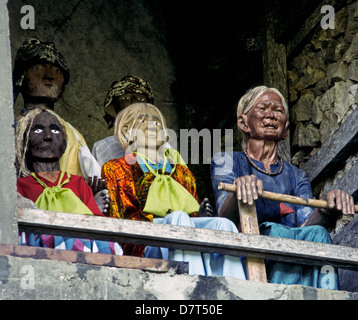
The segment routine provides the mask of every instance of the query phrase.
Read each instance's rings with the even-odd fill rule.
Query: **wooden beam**
[[[357,165],[353,165],[347,172],[345,172],[344,176],[332,184],[331,188],[332,190],[337,189],[342,190],[353,196],[356,199],[358,196],[358,178],[357,180],[358,174],[358,167]]]
[[[356,153],[358,142],[358,132],[357,128],[358,118],[358,109],[354,109],[348,118],[344,121],[340,127],[322,146],[304,165],[302,168],[306,173],[311,183],[319,182],[319,178],[326,176],[336,169],[351,155]]]
[[[0,255],[8,255],[16,257],[36,259],[61,261],[66,262],[105,266],[119,268],[124,268],[137,269],[154,272],[167,272],[171,269],[176,271],[177,274],[181,274],[188,273],[188,262],[179,262],[171,260],[167,260],[116,255],[108,254],[83,252],[68,250],[62,250],[38,247],[34,247],[15,245],[4,245],[0,244]]]
[[[225,254],[235,256],[244,256],[299,264],[314,265],[329,265],[346,269],[358,270],[358,249],[341,246],[280,238],[212,230],[183,227],[145,222],[65,213],[23,208],[18,210],[18,221],[20,230],[25,231],[52,234],[60,234],[67,236],[95,239],[128,243],[150,245],[178,249]]]
[[[288,96],[287,69],[287,57],[285,45],[277,42],[276,35],[277,28],[279,28],[279,15],[278,11],[280,5],[278,0],[267,0],[265,3],[265,17],[262,32],[263,44],[262,48],[263,72],[263,84],[269,87],[273,87],[279,90],[285,98]],[[278,147],[278,152],[283,159],[288,162],[291,160],[290,142],[289,133],[287,139],[280,141]]]
[[[259,226],[257,216],[256,208],[255,204],[251,205],[246,204],[241,201],[238,201],[238,204],[240,220],[241,231],[245,234],[259,235]],[[267,282],[267,277],[266,272],[265,261],[262,259],[247,257],[246,269],[248,280],[252,281],[261,282]]]

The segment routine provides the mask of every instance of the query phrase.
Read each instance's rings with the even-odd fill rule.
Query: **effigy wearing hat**
[[[50,42],[44,42],[39,40],[35,38],[30,38],[22,43],[22,44],[18,50],[15,59],[13,75],[14,86],[19,88],[22,86],[25,74],[25,73],[30,66],[41,62],[53,64],[58,66],[62,71],[64,75],[64,85],[68,84],[70,75],[69,70],[64,57],[55,47],[54,43]]]
[[[119,81],[115,81],[113,82],[109,91],[105,99],[104,106],[104,112],[114,118],[116,117],[116,113],[113,104],[113,97],[119,97],[125,94],[138,94],[146,96],[149,102],[153,104],[154,102],[154,94],[152,89],[148,82],[137,76],[126,76]]]

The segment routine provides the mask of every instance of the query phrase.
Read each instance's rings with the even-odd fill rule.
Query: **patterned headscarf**
[[[14,87],[21,88],[24,78],[25,74],[27,70],[30,66],[41,62],[50,63],[58,66],[62,71],[64,75],[64,85],[68,85],[70,74],[66,62],[63,56],[55,47],[54,43],[50,42],[43,42],[35,38],[31,38],[23,42],[23,43],[18,50],[15,59],[13,75]]]
[[[123,77],[120,81],[115,81],[113,82],[109,91],[105,99],[104,106],[104,110],[107,115],[113,118],[117,115],[114,109],[113,102],[113,97],[119,97],[125,94],[138,94],[143,95],[147,97],[149,103],[154,104],[154,94],[152,89],[148,82],[137,76],[128,76]]]

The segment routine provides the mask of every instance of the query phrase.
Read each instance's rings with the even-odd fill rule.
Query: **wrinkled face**
[[[40,63],[30,66],[25,74],[24,82],[23,87],[23,94],[30,97],[37,98],[46,99],[52,101],[57,101],[62,93],[64,86],[64,75],[62,71],[57,66],[50,64],[44,63]]]
[[[240,116],[238,120],[238,124],[241,130],[247,133],[252,139],[265,140],[272,140],[279,141],[284,139],[288,131],[288,119],[280,96],[273,92],[265,92],[252,108],[247,113]]]
[[[42,112],[36,116],[30,129],[29,140],[29,150],[32,157],[34,158],[47,160],[52,159],[59,159],[65,150],[66,146],[65,136],[64,135],[62,126],[59,122],[57,118],[51,114],[47,112]]]
[[[144,148],[157,149],[163,144],[162,135],[163,134],[159,134],[163,127],[159,113],[154,109],[146,106],[136,120],[133,128],[136,129],[135,138],[136,143],[138,148]]]

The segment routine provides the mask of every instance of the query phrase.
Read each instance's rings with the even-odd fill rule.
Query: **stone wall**
[[[0,91],[0,108],[1,112],[0,123],[0,134],[2,138],[0,153],[0,169],[2,173],[0,180],[2,189],[0,193],[0,219],[1,223],[0,232],[0,243],[5,244],[15,244],[18,240],[18,235],[16,209],[16,193],[14,192],[16,188],[16,172],[14,167],[15,153],[15,142],[14,131],[12,127],[13,121],[11,82],[11,70],[10,55],[11,55],[9,33],[8,27],[9,21],[8,13],[6,9],[6,0],[0,0],[0,80],[1,84]]]
[[[337,130],[340,125],[349,115],[351,111],[357,107],[358,71],[358,2],[354,2],[345,7],[335,14],[335,29],[320,30],[303,49],[301,53],[289,62],[288,70],[289,92],[289,101],[291,106],[291,120],[293,124],[293,147],[300,151],[294,154],[294,163],[301,166],[312,152],[319,147]]]
[[[192,300],[218,300],[213,304],[221,304],[220,299],[224,307],[224,314],[228,314],[228,306],[224,301],[231,300],[358,300],[358,294],[354,293],[316,288],[297,285],[287,286],[288,285],[253,282],[226,277],[208,277],[184,274],[180,275],[176,274],[174,270],[164,273],[149,272],[136,269],[118,268],[48,260],[14,257],[0,254],[0,300],[118,300],[118,306],[122,313],[126,313],[130,317],[135,315],[136,307],[141,307],[145,303],[150,304],[150,300],[187,300],[188,304]],[[133,300],[132,302],[121,304],[123,300]],[[165,305],[165,301],[161,301],[161,306]]]
[[[335,28],[325,30],[321,28],[313,36],[300,53],[288,62],[289,102],[291,106],[291,116],[292,148],[293,154],[292,163],[301,167],[327,140],[341,125],[358,105],[358,1],[348,1],[346,6],[335,13]],[[356,162],[357,157],[353,154],[343,169],[334,177],[330,177],[323,188],[322,193],[326,192],[334,180],[342,176],[349,167]]]
[[[103,102],[112,82],[119,79],[128,74],[137,75],[149,81],[154,91],[155,97],[155,104],[162,110],[170,127],[177,131],[177,118],[170,87],[175,78],[174,69],[166,47],[163,21],[157,17],[149,2],[141,0],[105,1],[89,0],[46,0],[46,6],[43,0],[33,0],[29,1],[11,0],[8,4],[10,23],[12,54],[14,60],[16,51],[23,41],[29,37],[36,37],[42,40],[52,41],[65,57],[70,70],[70,82],[66,88],[63,96],[55,106],[55,111],[68,121],[82,133],[90,147],[96,141],[112,134],[108,129],[103,117]],[[35,29],[22,30],[20,23],[24,15],[19,12],[25,4],[33,6],[35,13]],[[21,95],[15,105],[15,114],[19,113],[23,103]]]

